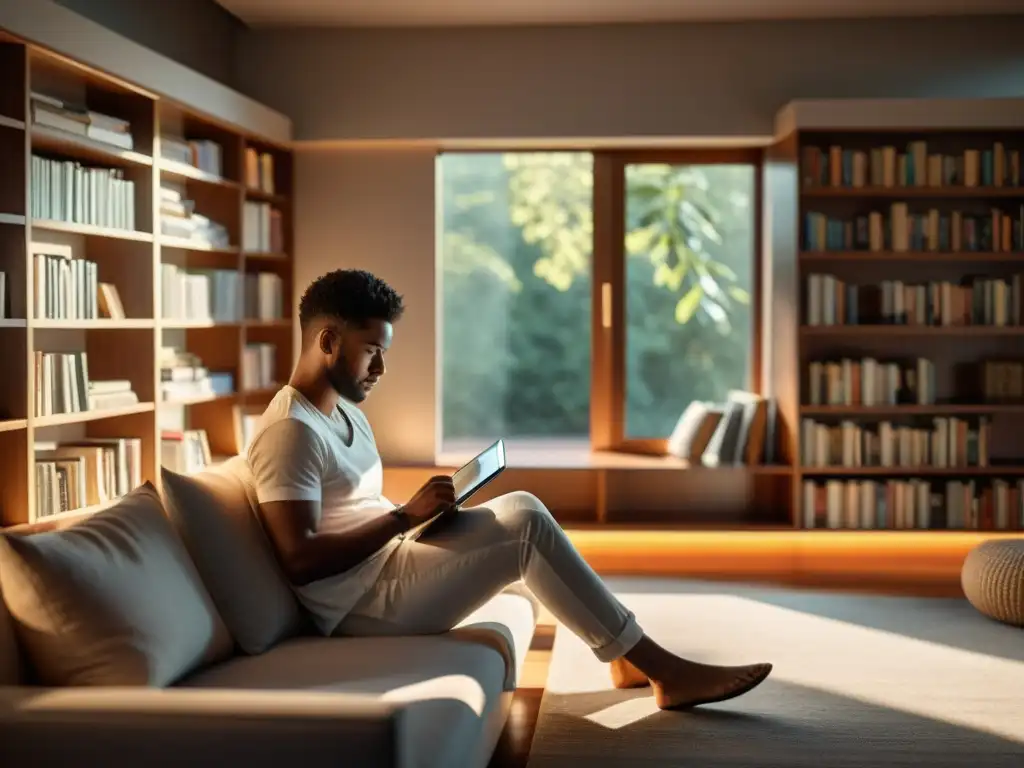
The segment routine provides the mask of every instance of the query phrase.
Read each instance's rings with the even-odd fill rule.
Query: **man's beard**
[[[326,375],[331,386],[340,396],[352,402],[362,402],[366,397],[366,393],[358,381],[353,378],[343,367],[342,361],[341,361],[333,368],[329,368]]]

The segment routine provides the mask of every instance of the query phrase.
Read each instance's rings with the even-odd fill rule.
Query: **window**
[[[441,222],[440,247],[442,305],[442,451],[467,452],[498,436],[511,440],[588,442],[596,449],[642,450],[662,446],[687,405],[694,399],[720,401],[732,389],[754,389],[755,339],[753,331],[759,159],[753,152],[616,153],[445,153],[439,159]]]
[[[667,439],[684,408],[694,400],[722,401],[729,390],[750,387],[753,331],[750,309],[754,258],[754,167],[749,164],[690,164],[638,163],[625,166],[625,406],[624,440]]]
[[[589,153],[445,153],[438,162],[441,215],[440,251],[441,277],[441,336],[442,450],[448,452],[470,451],[498,436],[514,440],[576,440],[585,443],[589,440],[591,368],[591,293],[593,158]]]

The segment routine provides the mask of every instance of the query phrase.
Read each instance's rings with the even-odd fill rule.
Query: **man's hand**
[[[428,481],[412,498],[403,508],[412,526],[418,525],[427,521],[444,509],[455,505],[455,491],[453,481],[450,476],[435,476]]]

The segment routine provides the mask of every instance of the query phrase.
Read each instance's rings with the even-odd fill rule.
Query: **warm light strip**
[[[693,530],[649,527],[637,528],[624,528],[574,527],[570,524],[565,526],[566,533],[574,540],[582,542],[612,540],[617,544],[632,543],[677,545],[681,543],[708,544],[727,542],[731,545],[743,542],[761,545],[822,543],[832,545],[839,542],[876,545],[880,542],[894,542],[934,543],[951,542],[976,544],[990,539],[1024,539],[1024,531],[976,530],[762,530],[753,529],[731,530],[727,528],[703,530]]]
[[[784,545],[844,547],[882,546],[902,548],[909,544],[916,546],[936,546],[960,548],[966,545],[973,545],[992,538],[1024,538],[1024,532],[900,530],[795,530],[789,531],[725,530],[662,530],[650,528],[632,530],[624,529],[575,528],[566,525],[566,531],[575,542],[635,546],[673,547],[687,544],[740,546],[751,545],[766,547]]]
[[[988,539],[1022,537],[1021,533],[915,531],[735,531],[569,530],[569,536],[586,560],[599,572],[667,575],[809,577],[817,576],[870,577],[951,582],[958,581],[964,558],[974,546]]]
[[[765,147],[772,143],[773,137],[759,134],[733,137],[701,136],[612,137],[541,137],[535,138],[513,137],[453,137],[431,138],[416,137],[398,138],[349,138],[292,140],[290,147],[296,151],[322,151],[329,150],[366,151],[427,150],[452,152],[463,151],[515,151],[519,150],[540,151],[583,151],[649,149],[691,149]]]

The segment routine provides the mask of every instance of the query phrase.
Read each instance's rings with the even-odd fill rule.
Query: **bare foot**
[[[648,685],[650,682],[647,676],[623,657],[621,657],[610,662],[610,669],[612,681],[615,688],[623,689],[644,687]]]
[[[773,668],[770,663],[728,667],[707,665],[680,659],[678,668],[671,673],[671,679],[661,681],[651,680],[657,705],[661,709],[679,709],[728,700],[750,691],[766,679]]]

